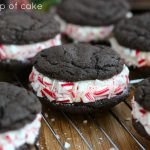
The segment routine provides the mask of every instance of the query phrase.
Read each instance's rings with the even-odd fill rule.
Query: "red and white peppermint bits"
[[[111,98],[116,96],[122,92],[127,89],[129,82],[129,72],[128,67],[124,66],[122,71],[120,74],[116,75],[109,79],[105,80],[93,80],[74,82],[64,82],[57,80],[51,79],[45,76],[40,73],[33,67],[33,69],[30,75],[29,79],[33,88],[36,93],[37,91],[37,96],[42,97],[47,97],[51,102],[54,101],[57,103],[73,103],[80,102],[87,103],[94,102],[98,100]]]
[[[1,43],[0,48],[0,60],[12,59],[15,60],[25,61],[29,59],[34,57],[36,54],[45,49],[55,46],[61,45],[61,36],[59,35],[57,35],[54,39],[50,39],[46,41],[32,44],[26,45],[2,45]]]

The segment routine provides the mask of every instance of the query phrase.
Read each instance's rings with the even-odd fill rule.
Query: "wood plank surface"
[[[96,125],[94,121],[95,119],[99,127],[102,127],[104,130],[117,146],[118,149],[139,150],[143,148],[148,149],[150,149],[150,143],[139,135],[137,134],[132,125],[131,116],[131,111],[129,107],[124,103],[120,103],[119,105],[115,107],[109,112],[102,113],[98,112],[93,114],[85,115],[73,115],[65,114],[77,128],[83,136],[84,138],[83,140],[82,138],[72,125],[65,117],[63,113],[55,111],[56,110],[51,110],[45,106],[45,108],[44,113],[48,121],[51,125],[60,139],[64,146],[65,142],[66,142],[70,144],[70,148],[68,149],[75,150],[85,150],[89,148],[84,140],[85,139],[88,143],[90,145],[91,149],[98,150],[108,150],[115,147],[113,145],[103,133]],[[41,134],[40,143],[40,147],[44,147],[45,150],[54,148],[57,149],[61,149],[61,148],[56,140],[56,138],[49,133],[48,134],[49,130],[45,125],[41,127],[43,131]],[[124,124],[129,131],[130,133],[127,132],[114,116],[114,115],[118,117],[120,121]],[[135,141],[135,139],[129,134],[133,134],[134,137],[138,140],[139,144]],[[140,147],[140,144],[144,145],[142,146],[144,147]]]

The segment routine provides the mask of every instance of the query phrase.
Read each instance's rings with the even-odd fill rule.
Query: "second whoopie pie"
[[[61,42],[59,30],[59,25],[54,18],[52,14],[45,13],[41,13],[29,11],[25,12],[26,11],[14,11],[6,10],[8,11],[1,12],[0,15],[0,69],[6,69],[17,70],[17,71],[23,68],[30,66],[32,64],[32,60],[33,58],[36,54],[44,49],[61,44]]]
[[[129,77],[129,72],[128,68],[124,65],[119,57],[113,50],[108,47],[100,46],[94,46],[87,44],[67,44],[69,45],[58,46],[45,50],[39,53],[35,58],[33,69],[30,75],[30,82],[33,89],[37,95],[43,101],[49,101],[51,105],[63,110],[73,112],[85,112],[94,111],[98,109],[103,109],[108,108],[117,104],[122,101],[128,96],[129,92],[128,85]]]
[[[61,25],[61,31],[72,39],[76,41],[85,42],[97,41],[101,40],[105,40],[109,37],[112,32],[115,25],[117,23],[122,19],[124,19],[127,15],[130,9],[128,2],[125,0],[64,0],[58,5],[57,10],[57,18]]]
[[[139,68],[150,68],[150,39],[149,41],[150,35],[150,13],[145,13],[147,14],[138,15],[133,17],[129,19],[126,19],[120,22],[116,27],[114,33],[116,41],[114,39],[112,42],[112,48],[113,46],[115,51],[116,50],[125,61],[128,66],[133,66]]]
[[[150,140],[150,78],[147,78],[138,84],[135,90],[135,95],[132,102],[133,109],[132,112],[133,121],[133,125],[137,132],[142,136]]]

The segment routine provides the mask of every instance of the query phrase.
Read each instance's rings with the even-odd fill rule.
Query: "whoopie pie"
[[[53,46],[60,45],[61,43],[59,29],[60,31],[60,27],[59,25],[51,14],[47,13],[41,13],[29,11],[14,11],[6,10],[8,11],[1,12],[0,15],[0,69],[7,69],[18,70],[22,68],[30,66],[32,63],[32,59],[36,54],[42,50]]]
[[[114,32],[115,38],[117,40],[113,40],[112,42],[112,46],[120,55],[125,61],[128,66],[133,66],[139,68],[148,67],[149,69],[150,65],[150,43],[149,39],[150,35],[150,13],[145,13],[147,14],[137,15],[129,19],[125,19],[119,23],[116,27]]]
[[[132,109],[133,107],[132,113],[133,121],[133,125],[137,132],[142,136],[150,140],[150,78],[147,78],[138,84],[135,90],[135,95],[132,102]]]
[[[39,137],[39,133],[41,125],[41,105],[39,101],[36,96],[32,93],[23,88],[19,87],[16,86],[8,83],[0,82],[0,150],[30,150],[34,147],[33,146],[37,141]]]
[[[117,23],[122,19],[126,17],[130,9],[130,7],[127,1],[125,0],[63,0],[58,6],[56,11],[57,15],[57,20],[60,22],[61,26],[61,31],[73,40],[83,42],[87,42],[94,41],[105,40],[109,37],[112,32],[115,25]]]
[[[33,69],[29,77],[31,85],[34,91],[40,99],[44,102],[48,101],[51,105],[59,109],[72,112],[87,112],[94,111],[98,109],[102,109],[109,108],[117,104],[122,101],[128,96],[129,92],[128,83],[129,85],[129,72],[128,68],[124,65],[119,57],[111,48],[103,46],[94,46],[87,44],[65,44],[67,45],[53,47],[45,50],[41,52],[35,57]]]

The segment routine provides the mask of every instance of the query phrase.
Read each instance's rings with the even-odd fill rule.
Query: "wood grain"
[[[133,136],[146,148],[144,149],[150,149],[150,143],[139,135],[137,134],[132,125],[131,118],[131,111],[129,107],[123,102],[117,106],[113,108],[110,112],[104,112],[102,113],[98,112],[91,115],[91,114],[80,115],[78,114],[75,115],[71,114],[65,114],[64,116],[64,113],[58,112],[53,109],[49,108],[48,106],[44,106],[44,113],[47,118],[48,121],[59,136],[62,143],[68,142],[70,144],[70,148],[68,149],[75,150],[86,150],[88,147],[86,143],[85,142],[74,128],[72,125],[72,123],[74,124],[86,140],[93,150],[108,150],[114,147],[111,143],[96,125],[95,121],[94,123],[94,119],[95,119],[99,126],[103,128],[104,130],[110,137],[120,150],[121,149],[136,150],[140,150],[141,148],[137,142],[136,142],[130,134],[134,135]],[[51,148],[58,149],[61,147],[58,147],[58,142],[56,142],[52,144],[51,141],[56,139],[54,137],[46,138],[49,135],[47,130],[46,127],[42,127],[43,133],[42,131],[42,136],[40,140],[40,145],[52,145],[43,148],[46,150]],[[128,130],[129,129],[130,135],[125,129],[118,121],[114,116],[115,115],[123,123]],[[71,123],[67,120],[70,119]],[[131,98],[133,96],[130,96],[130,100]],[[50,144],[45,144],[46,142]]]

